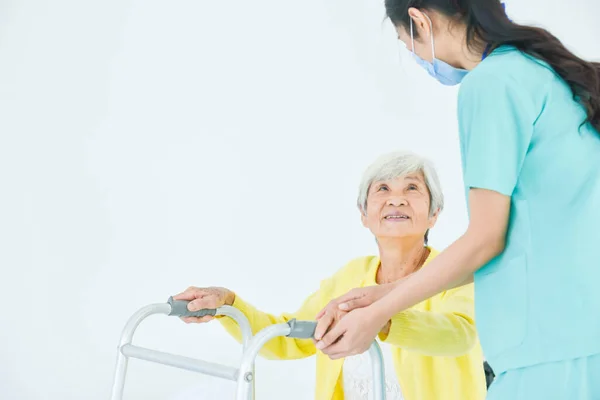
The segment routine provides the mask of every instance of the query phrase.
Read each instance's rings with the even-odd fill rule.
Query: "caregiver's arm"
[[[379,335],[380,339],[392,345],[428,356],[448,356],[455,357],[464,355],[471,350],[477,339],[474,312],[474,290],[473,285],[465,285],[458,288],[443,292],[440,296],[435,297],[430,309],[426,310],[410,308],[394,315],[391,321]]]
[[[506,234],[510,210],[510,197],[494,191],[479,189],[471,189],[469,194],[470,210],[470,223],[464,235],[433,259],[424,267],[395,284],[393,288],[370,304],[366,304],[350,312],[335,325],[326,329],[327,333],[316,346],[334,360],[365,351],[379,332],[385,334],[396,315],[423,301],[427,300],[437,294],[463,285],[472,278],[473,273],[504,250]],[[340,309],[355,309],[354,295],[340,299]],[[350,307],[344,307],[344,302],[352,303]],[[374,297],[365,295],[360,298]]]
[[[471,189],[469,193],[470,213],[470,221],[467,232],[429,263],[427,267],[419,270],[402,281],[384,297],[373,304],[379,312],[390,318],[398,312],[402,311],[441,292],[463,285],[472,280],[473,273],[499,254],[504,250],[510,211],[510,197],[491,190],[479,189]]]

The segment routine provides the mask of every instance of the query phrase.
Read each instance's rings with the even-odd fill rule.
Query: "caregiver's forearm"
[[[397,284],[393,290],[381,299],[374,303],[377,309],[385,316],[390,318],[394,315],[439,293],[468,283],[472,281],[473,273],[499,254],[504,248],[504,241],[497,241],[485,240],[468,231],[466,233],[431,261],[426,267],[422,268]]]
[[[462,286],[470,284],[474,282],[474,278],[473,274],[470,274],[467,278],[466,280],[459,284],[453,287],[453,288]]]

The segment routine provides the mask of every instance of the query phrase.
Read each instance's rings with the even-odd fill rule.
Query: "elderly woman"
[[[273,324],[285,322],[293,318],[308,320],[330,318],[332,322],[338,322],[345,313],[333,304],[327,308],[328,303],[354,288],[384,284],[400,280],[426,266],[438,253],[427,245],[428,234],[443,207],[443,197],[437,175],[429,161],[417,155],[406,152],[395,152],[381,157],[366,170],[359,187],[358,202],[362,224],[374,234],[380,255],[356,258],[320,284],[320,288],[305,300],[297,312],[275,316],[256,309],[231,290],[223,288],[190,288],[174,298],[178,300],[190,300],[188,307],[191,311],[228,305],[235,307],[245,314],[255,332]],[[474,322],[473,287],[469,285],[441,293],[395,316],[382,329],[379,334],[385,361],[388,399],[424,400],[479,400],[485,398],[486,390],[482,353],[478,341]],[[318,352],[314,341],[281,337],[271,341],[262,349],[261,356],[271,359],[296,359],[317,355],[316,399],[326,400],[349,399],[367,399],[371,385],[368,363],[363,362],[365,354],[342,358]],[[217,319],[233,337],[240,341],[241,335],[235,322],[227,317]],[[207,322],[214,317],[186,318],[185,322]],[[326,332],[315,333],[320,336]]]

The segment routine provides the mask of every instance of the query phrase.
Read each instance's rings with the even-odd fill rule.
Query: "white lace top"
[[[344,400],[373,400],[373,395],[372,391],[373,381],[370,358],[367,351],[363,354],[346,358],[344,362],[343,371]],[[393,363],[392,352],[390,345],[379,342],[383,354],[386,385],[386,400],[404,400]]]

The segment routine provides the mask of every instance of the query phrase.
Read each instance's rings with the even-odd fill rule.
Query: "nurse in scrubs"
[[[474,281],[477,326],[485,357],[497,375],[487,398],[507,400],[566,399],[588,400],[600,399],[600,260],[597,250],[600,245],[600,64],[580,59],[545,29],[512,23],[499,0],[385,0],[386,11],[398,34],[418,63],[443,85],[461,84],[458,99],[460,148],[470,221],[466,232],[429,264],[398,283],[356,289],[330,303],[323,312],[316,333],[319,348],[334,359],[364,352],[380,330],[394,315],[439,293]],[[328,316],[327,307],[352,310],[336,324]]]

